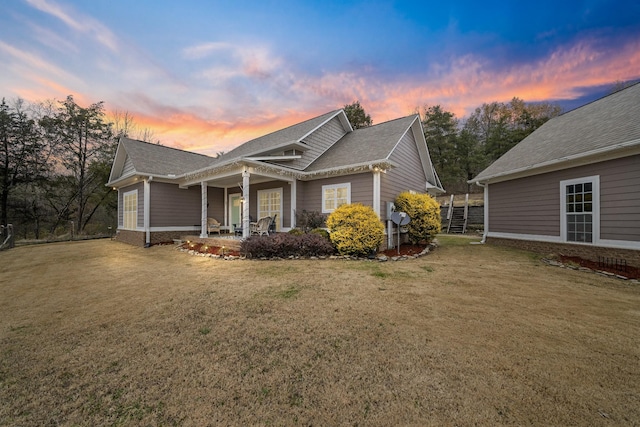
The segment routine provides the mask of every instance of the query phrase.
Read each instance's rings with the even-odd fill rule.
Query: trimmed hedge
[[[286,233],[278,233],[278,234],[267,236],[252,236],[244,240],[241,244],[240,252],[248,258],[271,258],[275,257],[286,258],[292,256],[299,256],[303,257],[316,256],[323,256],[330,255],[335,253],[335,248],[328,240],[321,236],[316,234],[306,234],[298,235]]]

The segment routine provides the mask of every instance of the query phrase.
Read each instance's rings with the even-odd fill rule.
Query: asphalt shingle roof
[[[156,175],[168,175],[172,174],[177,175],[194,170],[206,167],[211,164],[215,159],[211,157],[204,155],[181,150],[165,146],[140,141],[122,137],[121,142],[135,169],[138,173]]]
[[[337,114],[341,110],[335,110],[322,115],[288,127],[249,141],[222,155],[217,161],[223,162],[253,155],[257,155],[279,145],[297,141],[329,119]]]
[[[333,168],[345,167],[351,164],[387,159],[395,146],[417,117],[415,115],[393,120],[368,127],[355,130],[347,134],[318,158],[305,170],[310,172]]]
[[[570,157],[574,157],[597,150],[605,150],[620,144],[640,139],[640,83],[607,96],[550,120],[527,137],[480,173],[473,181],[482,181],[499,176],[504,176],[514,172]]]

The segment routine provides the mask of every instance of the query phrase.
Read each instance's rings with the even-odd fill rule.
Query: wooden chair
[[[221,224],[214,218],[207,218],[207,234],[210,234],[216,232],[220,235],[221,233]]]

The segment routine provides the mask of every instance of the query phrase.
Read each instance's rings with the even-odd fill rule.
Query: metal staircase
[[[468,217],[468,204],[469,196],[467,193],[465,196],[465,201],[463,206],[454,206],[454,195],[451,195],[450,200],[449,207],[447,211],[447,219],[448,223],[447,228],[447,234],[455,233],[460,234],[466,233]]]

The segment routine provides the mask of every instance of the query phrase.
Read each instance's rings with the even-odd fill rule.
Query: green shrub
[[[288,233],[292,235],[301,235],[305,233],[300,229],[298,228],[294,228],[290,230],[289,231]]]
[[[328,240],[330,240],[330,236],[328,231],[322,228],[316,228],[312,230],[311,229],[310,234],[316,234]]]
[[[411,219],[410,223],[405,226],[408,232],[408,236],[411,242],[415,244],[422,242],[428,242],[432,240],[436,234],[440,232],[441,228],[441,222],[440,207],[436,200],[427,194],[421,194],[406,192],[402,192],[395,200],[396,211],[406,212]]]
[[[377,250],[378,246],[383,242],[384,234],[384,228],[378,217],[371,207],[356,203],[354,204],[343,204],[330,214],[326,222],[330,232],[330,239],[336,247],[339,253],[343,254],[360,256],[367,255]]]

